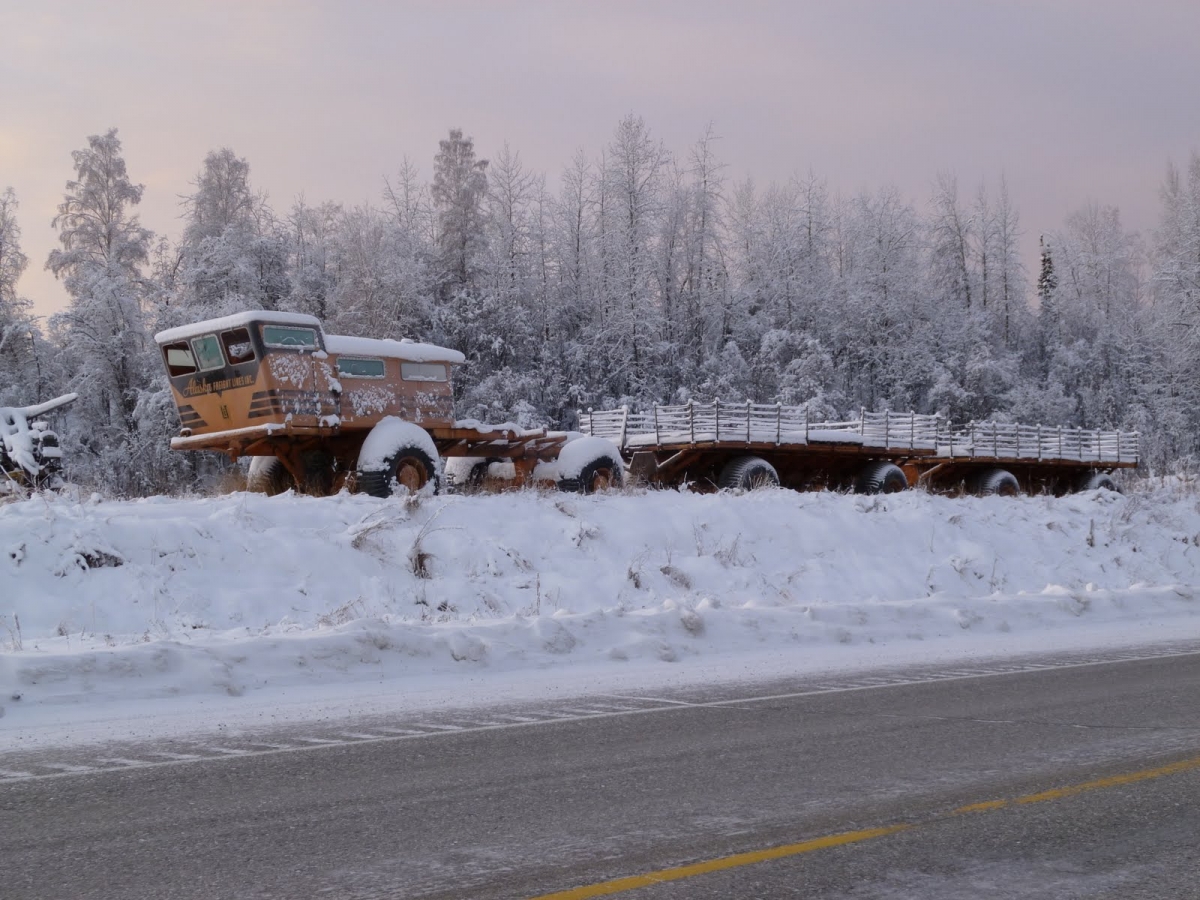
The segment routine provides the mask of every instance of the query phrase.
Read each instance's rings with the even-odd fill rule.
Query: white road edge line
[[[663,699],[621,697],[665,704],[570,718],[543,718],[477,727],[448,726],[455,730],[421,731],[352,742],[308,737],[293,738],[306,745],[263,751],[254,751],[236,756],[192,756],[149,750],[146,755],[172,757],[162,761],[145,762],[137,767],[142,769],[323,750],[333,747],[353,747],[368,744],[427,739],[455,735],[582,721],[660,713],[689,709],[719,708],[831,694],[878,690],[956,680],[969,680],[998,677],[997,673],[980,672],[944,677],[922,677],[883,684],[839,687],[819,687],[801,691],[700,702],[692,702]],[[1200,650],[1191,649],[1153,655],[1057,664],[1044,664],[1014,672],[998,673],[1004,675],[1086,668],[1095,666],[1150,661],[1200,655]],[[88,768],[88,771],[67,771],[50,774],[28,774],[24,777],[0,769],[0,775],[7,775],[6,783],[106,774],[119,770]],[[49,764],[36,763],[37,767],[50,768]],[[497,714],[497,718],[520,718]],[[431,727],[431,723],[421,723],[418,727]],[[619,695],[598,695],[617,698]],[[394,730],[380,727],[380,731]]]

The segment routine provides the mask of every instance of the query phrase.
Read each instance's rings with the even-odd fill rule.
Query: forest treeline
[[[1164,174],[1158,225],[1148,237],[1126,231],[1116,208],[1091,203],[1042,236],[1040,267],[1031,273],[1021,261],[1022,226],[1003,179],[963,191],[952,174],[938,174],[919,207],[891,188],[845,196],[812,174],[768,186],[729,179],[711,129],[683,154],[669,153],[640,117],[629,115],[597,153],[579,152],[557,175],[553,189],[507,145],[486,161],[460,129],[440,141],[429,181],[407,160],[381,182],[379,201],[369,206],[297,202],[279,211],[252,184],[249,163],[227,147],[208,153],[182,202],[183,233],[176,242],[142,228],[136,210],[144,190],[127,171],[116,129],[91,137],[73,155],[73,171],[53,221],[60,243],[45,262],[66,288],[70,305],[42,323],[18,290],[28,259],[21,253],[17,198],[11,189],[0,194],[0,405],[32,403],[71,390],[81,398],[57,424],[71,479],[121,496],[208,488],[226,465],[217,457],[168,452],[179,423],[152,336],[163,328],[246,309],[277,309],[316,314],[331,333],[428,340],[461,350],[468,360],[455,375],[460,417],[571,428],[578,408],[714,399],[807,404],[813,417],[841,419],[865,408],[939,413],[957,421],[992,419],[1140,431],[1150,471],[1192,465],[1200,445],[1200,154]]]

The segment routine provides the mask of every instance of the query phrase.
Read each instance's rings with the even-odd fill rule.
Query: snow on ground
[[[380,500],[364,496],[324,498],[240,494],[204,499],[155,498],[130,502],[43,496],[0,506],[0,735],[17,726],[69,726],[117,709],[127,716],[230,717],[239,710],[345,708],[349,701],[463,703],[609,685],[743,677],[945,658],[1200,637],[1200,498],[1189,486],[1169,485],[1121,496],[1101,491],[1060,498],[945,498],[914,491],[883,497],[766,490],[743,495],[631,491],[593,497],[535,492]]]

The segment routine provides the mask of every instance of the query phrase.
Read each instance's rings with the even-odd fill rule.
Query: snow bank
[[[882,647],[948,640],[977,652],[1051,637],[1065,646],[1085,646],[1089,628],[1120,628],[1134,641],[1145,628],[1170,628],[1174,637],[1200,635],[1195,586],[1200,582],[1200,505],[1192,492],[1166,489],[1125,497],[1101,491],[1060,498],[944,498],[913,491],[881,498],[768,490],[736,496],[633,491],[590,497],[534,492],[380,500],[349,494],[327,499],[239,494],[209,499],[155,499],[127,502],[40,497],[0,506],[0,699],[21,693],[21,706],[86,698],[240,694],[263,687],[354,680],[454,674],[709,659],[716,668],[733,654],[766,648],[801,658],[822,648],[846,648],[869,662]]]

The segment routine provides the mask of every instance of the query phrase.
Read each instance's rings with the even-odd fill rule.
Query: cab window
[[[345,357],[339,357],[337,364],[338,375],[342,377],[373,378],[383,378],[385,374],[385,364],[382,359]]]
[[[448,378],[445,364],[404,362],[401,366],[401,375],[404,380],[409,381],[436,382],[446,382]]]
[[[224,348],[225,354],[231,365],[237,365],[254,360],[255,356],[249,332],[245,327],[222,332],[221,337],[221,342]]]
[[[191,345],[200,371],[208,371],[224,367],[225,361],[216,335],[206,335],[191,339]]]
[[[187,342],[178,342],[162,346],[164,356],[170,377],[193,374],[197,369],[194,356]]]
[[[314,329],[294,326],[264,325],[262,331],[264,344],[271,347],[302,349],[314,349],[318,346],[316,333]]]

